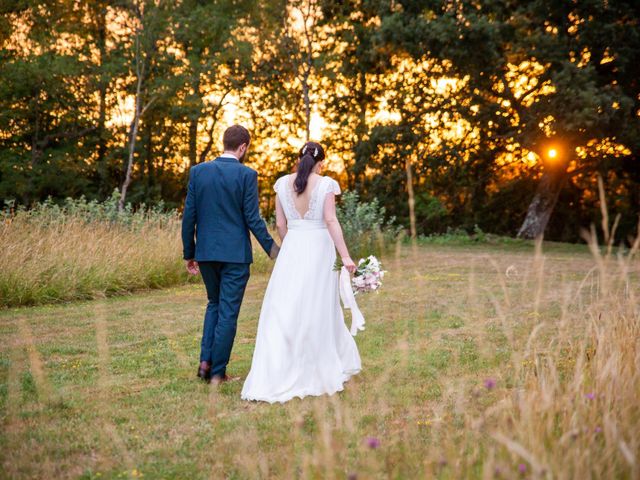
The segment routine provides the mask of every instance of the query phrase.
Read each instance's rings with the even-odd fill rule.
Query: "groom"
[[[183,254],[188,272],[193,275],[201,273],[206,289],[208,300],[205,314],[198,376],[204,380],[219,383],[230,380],[226,372],[236,332],[238,316],[245,289],[250,275],[250,265],[253,260],[249,229],[272,260],[277,256],[279,248],[269,233],[259,211],[257,172],[242,164],[250,142],[250,134],[243,126],[235,125],[228,128],[223,135],[224,153],[213,161],[202,163],[191,167],[182,223]]]

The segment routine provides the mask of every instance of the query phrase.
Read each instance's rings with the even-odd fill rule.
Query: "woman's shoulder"
[[[290,179],[292,174],[285,174],[277,179],[274,185],[274,189],[277,193],[285,183],[286,182]]]
[[[338,182],[333,178],[325,175],[326,176],[322,176],[321,180],[324,181],[327,186],[327,193],[331,193],[340,194],[341,192],[340,186]]]

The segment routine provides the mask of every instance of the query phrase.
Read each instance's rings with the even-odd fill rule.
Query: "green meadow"
[[[639,478],[640,372],[639,263],[633,256],[593,255],[588,248],[546,244],[537,250],[533,244],[426,245],[400,245],[383,259],[387,274],[382,291],[358,298],[368,324],[356,338],[364,368],[337,395],[293,400],[283,405],[240,401],[241,380],[215,387],[196,381],[196,372],[205,295],[199,283],[75,303],[6,309],[0,312],[0,454],[2,478],[190,478],[372,478]],[[261,301],[269,272],[253,272],[243,306],[229,372],[245,378],[250,365]]]

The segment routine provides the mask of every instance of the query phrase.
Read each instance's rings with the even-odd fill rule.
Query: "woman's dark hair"
[[[323,148],[320,144],[313,142],[307,142],[302,148],[299,153],[299,158],[296,177],[294,183],[294,190],[299,195],[303,193],[307,186],[309,177],[315,165],[319,162],[325,159],[325,153]]]

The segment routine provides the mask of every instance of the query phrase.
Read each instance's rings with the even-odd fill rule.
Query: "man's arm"
[[[257,176],[257,172],[252,170],[245,176],[245,187],[243,207],[245,220],[249,228],[264,250],[272,259],[276,257],[279,249],[268,231],[265,223],[260,215],[259,206]]]
[[[183,258],[186,260],[192,260],[195,256],[195,244],[196,214],[195,189],[193,179],[193,169],[190,169],[189,176],[189,180],[182,221]]]

